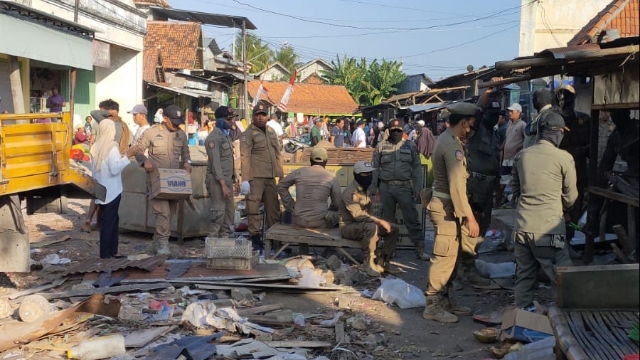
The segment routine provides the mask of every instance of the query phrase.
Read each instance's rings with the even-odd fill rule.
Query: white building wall
[[[593,18],[611,2],[611,0],[541,0],[533,2],[529,0],[521,0],[522,7],[521,12],[519,49],[519,56],[531,56],[540,51],[550,48],[565,47],[570,40]]]
[[[307,78],[316,72],[319,76],[323,76],[323,71],[327,71],[331,69],[330,68],[323,64],[318,62],[314,62],[308,66],[299,70],[298,73],[300,77],[301,81]]]
[[[111,46],[111,68],[103,68],[95,67],[96,79],[96,102],[111,98],[120,104],[120,115],[125,122],[133,129],[134,125],[131,115],[126,113],[134,107],[134,105],[142,103],[142,86],[143,82],[142,73],[143,53],[115,46]]]

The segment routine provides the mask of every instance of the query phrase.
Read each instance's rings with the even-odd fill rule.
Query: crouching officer
[[[462,233],[474,239],[479,233],[479,226],[475,218],[467,196],[467,164],[460,138],[467,136],[480,113],[480,107],[467,103],[458,103],[446,107],[450,114],[449,119],[450,126],[437,138],[432,159],[434,180],[432,196],[427,208],[435,228],[435,243],[428,276],[427,303],[422,318],[447,323],[453,323],[458,321],[457,315],[471,315],[471,309],[459,306],[454,299],[452,286],[461,242]]]
[[[394,251],[399,237],[399,230],[397,226],[370,214],[371,206],[371,200],[367,194],[367,190],[371,184],[373,167],[369,162],[359,161],[354,166],[354,181],[346,187],[341,196],[342,200],[339,206],[341,236],[346,239],[361,241],[364,255],[363,269],[369,276],[376,277],[385,271],[399,274],[400,270],[389,263],[390,258]],[[377,258],[376,253],[379,236],[384,236],[384,244]]]
[[[225,238],[230,235],[234,216],[234,202],[233,197],[236,180],[233,146],[229,137],[229,130],[233,115],[226,106],[222,106],[215,110],[216,120],[215,127],[208,136],[205,141],[205,147],[208,155],[207,170],[205,181],[208,193],[211,200],[211,226],[208,236],[214,238]]]
[[[418,198],[422,186],[421,175],[421,164],[419,155],[413,142],[403,139],[403,127],[400,120],[396,119],[389,122],[389,137],[378,144],[373,154],[372,165],[374,169],[372,183],[369,191],[371,195],[375,195],[379,189],[383,210],[383,218],[388,222],[395,222],[396,205],[399,205],[410,238],[416,248],[417,257],[421,260],[424,252],[424,235],[413,200]]]

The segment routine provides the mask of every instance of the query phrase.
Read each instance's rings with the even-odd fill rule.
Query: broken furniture
[[[639,319],[638,310],[640,306],[639,296],[639,264],[624,264],[618,265],[559,267],[557,271],[558,294],[557,305],[550,308],[549,316],[556,341],[556,355],[558,359],[581,360],[600,359],[604,360],[621,359],[628,355],[638,353],[638,343],[630,339],[628,335],[634,324],[638,324]]]
[[[266,231],[265,238],[265,254],[271,254],[272,241],[277,241],[283,244],[280,248],[275,251],[271,258],[275,258],[292,243],[331,247],[335,248],[355,264],[360,264],[343,248],[353,248],[362,249],[362,243],[358,241],[344,239],[340,237],[340,231],[338,228],[330,229],[315,229],[303,228],[287,224],[276,224]]]

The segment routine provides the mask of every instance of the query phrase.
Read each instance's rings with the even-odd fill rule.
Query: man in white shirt
[[[147,118],[148,110],[143,104],[139,104],[134,106],[132,110],[127,112],[133,115],[133,119],[134,123],[138,126],[138,128],[135,134],[133,143],[137,144],[138,140],[147,129],[150,128],[150,125]]]
[[[365,121],[365,120],[360,119],[356,124],[356,128],[353,133],[352,138],[352,143],[354,148],[366,148],[366,135],[364,131]]]
[[[282,144],[283,137],[284,133],[283,129],[277,118],[277,116],[274,112],[274,114],[271,114],[270,120],[267,122],[267,126],[271,127],[275,132],[281,144]]]

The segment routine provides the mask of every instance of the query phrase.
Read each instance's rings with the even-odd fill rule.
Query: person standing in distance
[[[480,107],[467,103],[458,103],[447,106],[450,126],[437,138],[432,158],[434,178],[432,196],[427,207],[435,230],[435,240],[426,293],[427,301],[423,314],[423,318],[445,323],[453,323],[459,321],[456,315],[471,315],[471,309],[457,305],[455,300],[452,287],[463,232],[473,239],[479,235],[479,226],[475,218],[467,196],[467,179],[469,175],[463,146],[460,139],[469,133],[481,111]]]
[[[187,136],[178,126],[184,123],[183,113],[177,105],[170,105],[163,110],[163,121],[161,125],[152,127],[144,132],[138,142],[127,151],[127,158],[135,156],[139,164],[144,167],[145,171],[150,175],[156,169],[183,169],[191,173],[191,162]],[[154,252],[159,255],[170,255],[169,240],[171,233],[171,220],[176,213],[177,205],[177,200],[151,199],[152,209],[156,219],[153,247]],[[150,189],[151,183],[151,177],[147,176],[147,188]],[[149,155],[144,155],[147,150]]]
[[[538,140],[536,144],[523,150],[515,156],[512,174],[513,195],[517,200],[514,231],[513,235],[516,266],[515,304],[517,308],[534,310],[534,300],[538,274],[541,268],[555,286],[556,266],[572,266],[567,243],[564,212],[570,211],[578,197],[576,169],[572,155],[566,151],[559,149],[566,129],[564,119],[555,112],[542,113],[538,121]]]
[[[204,142],[208,157],[205,183],[212,203],[211,212],[211,228],[207,236],[214,238],[225,238],[229,237],[233,223],[234,213],[234,202],[233,193],[234,185],[236,180],[233,147],[229,135],[230,123],[233,119],[233,115],[226,106],[222,106],[215,110],[216,120],[215,127],[207,137]]]
[[[275,177],[283,177],[281,149],[276,133],[272,128],[266,125],[268,118],[266,106],[259,104],[253,108],[252,122],[240,137],[242,187],[246,196],[246,206],[248,222],[248,228],[254,249],[263,250],[262,228],[261,224],[260,203],[263,202],[266,215],[266,228],[269,228],[280,220],[280,206],[277,193]]]

